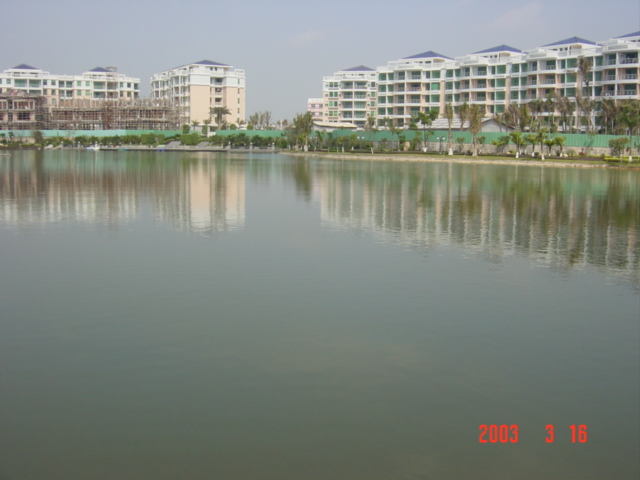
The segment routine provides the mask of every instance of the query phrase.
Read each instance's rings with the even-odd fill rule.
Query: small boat
[[[98,151],[100,150],[100,146],[96,144],[92,146],[88,146],[87,149],[89,151]]]

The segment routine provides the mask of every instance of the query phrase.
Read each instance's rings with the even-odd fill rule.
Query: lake
[[[339,160],[269,154],[48,151],[18,151],[0,159],[0,480],[233,479],[260,480],[633,479],[640,477],[640,170]]]

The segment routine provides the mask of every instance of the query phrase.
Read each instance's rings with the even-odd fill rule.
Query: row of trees
[[[511,104],[503,114],[497,114],[493,117],[500,126],[510,127],[520,131],[535,130],[546,128],[551,134],[561,131],[567,133],[578,133],[581,124],[587,134],[600,134],[623,135],[637,130],[640,119],[640,100],[634,99],[621,100],[607,99],[595,102],[588,97],[576,97],[576,102],[572,101],[567,97],[556,94],[549,94],[546,98],[534,99],[525,104]],[[594,108],[597,112],[597,126],[593,125],[591,112]],[[578,116],[579,125],[577,129],[574,120],[578,109],[583,114]]]
[[[212,123],[212,118],[216,120],[215,124],[218,129],[226,130],[230,125],[224,120],[224,116],[232,114],[231,112],[226,106],[220,106],[218,107],[211,107],[209,111],[209,118],[204,120],[203,119],[202,134],[206,137],[213,128],[211,125]],[[193,120],[190,125],[183,125],[183,134],[188,134],[191,126],[195,129],[200,126],[200,122],[196,120]],[[243,124],[245,122],[239,122]]]

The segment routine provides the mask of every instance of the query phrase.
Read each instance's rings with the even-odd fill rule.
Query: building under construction
[[[0,94],[0,130],[27,130],[42,129],[44,117],[44,97],[40,95],[29,94],[25,91],[12,90],[6,93]]]
[[[29,94],[23,91],[12,90],[0,95],[0,130],[175,130],[179,125],[179,110],[166,99],[131,99],[95,100],[79,99],[61,100],[55,105],[46,105],[43,96]]]

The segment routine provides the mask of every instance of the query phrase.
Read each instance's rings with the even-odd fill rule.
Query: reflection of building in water
[[[25,152],[21,158],[4,158],[0,163],[0,222],[11,225],[38,224],[68,220],[114,225],[119,225],[139,216],[140,207],[149,197],[156,217],[183,228],[199,232],[227,231],[243,226],[245,217],[244,168],[242,162],[231,163],[226,159],[220,160],[204,158],[184,163],[179,161],[151,162],[149,154],[129,153],[117,159],[103,157],[98,154],[73,151],[52,152]]]
[[[586,172],[582,170],[502,167],[487,168],[438,164],[401,166],[397,165],[373,165],[367,173],[352,167],[337,166],[319,172],[321,189],[321,218],[333,226],[370,230],[383,241],[426,249],[442,245],[461,244],[491,261],[498,261],[517,252],[554,267],[566,269],[581,265],[593,265],[604,268],[608,272],[621,274],[640,284],[640,189],[637,173],[620,171]]]
[[[191,164],[189,169],[183,173],[181,180],[184,194],[179,198],[182,204],[178,210],[178,222],[190,230],[202,233],[232,230],[243,226],[245,218],[245,190],[244,167],[242,162],[231,164],[200,162],[196,164]]]
[[[40,152],[28,152],[21,158],[4,159],[0,166],[0,200],[2,207],[0,211],[0,221],[9,225],[34,224],[43,224],[70,220],[94,223],[120,224],[136,217],[138,207],[137,195],[133,184],[115,172],[109,170],[98,175],[96,164],[84,157],[80,157],[77,152],[65,152],[66,156],[63,162],[54,162],[45,166]]]

